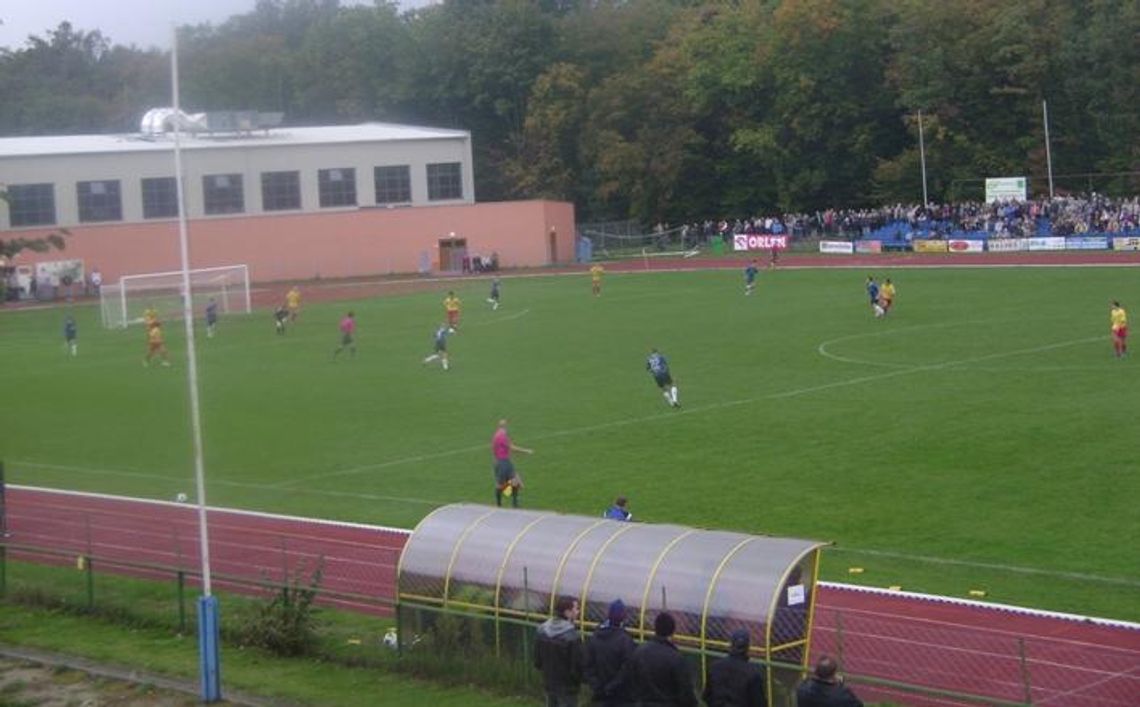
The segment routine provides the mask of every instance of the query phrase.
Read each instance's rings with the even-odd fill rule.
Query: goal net
[[[696,246],[698,240],[695,232],[691,233],[689,228],[685,227],[666,229],[656,229],[648,233],[617,233],[601,228],[582,228],[581,234],[591,240],[595,257],[617,258],[659,254],[675,255],[689,248]]]
[[[117,283],[107,283],[102,286],[100,295],[103,325],[108,328],[123,328],[143,321],[143,314],[147,309],[154,308],[162,320],[181,320],[183,315],[183,283],[181,271],[122,276]],[[219,314],[234,313],[249,313],[251,309],[248,266],[237,265],[189,270],[192,309],[196,316],[203,315],[210,298],[216,302]]]

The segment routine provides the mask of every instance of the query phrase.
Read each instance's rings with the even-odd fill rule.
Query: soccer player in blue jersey
[[[208,339],[214,336],[217,320],[217,302],[211,297],[205,309],[205,316],[207,335]]]
[[[273,315],[276,333],[280,335],[286,334],[286,322],[289,316],[289,311],[285,303],[281,303],[274,311]]]
[[[755,283],[759,270],[757,262],[754,258],[744,270],[746,284],[745,289],[745,295],[751,295],[755,288]]]
[[[880,287],[873,275],[869,275],[865,287],[869,298],[869,302],[872,309],[876,316],[882,316],[877,313],[881,308],[879,303]]]
[[[442,323],[437,329],[433,338],[434,348],[434,352],[422,360],[424,365],[440,359],[442,368],[445,371],[449,370],[449,362],[447,348],[447,338],[453,332],[448,323]]]
[[[77,356],[77,325],[72,315],[68,315],[65,320],[64,329],[66,351],[72,356]]]
[[[497,277],[492,279],[491,286],[490,295],[486,302],[492,305],[492,310],[498,310],[500,303],[500,279]]]
[[[677,388],[671,376],[667,360],[655,347],[647,358],[646,368],[650,372],[668,404],[675,408],[680,408]]]

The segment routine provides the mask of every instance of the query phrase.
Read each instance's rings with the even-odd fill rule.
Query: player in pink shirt
[[[354,339],[356,325],[353,311],[349,311],[339,324],[339,329],[341,333],[341,344],[334,352],[333,359],[336,360],[339,354],[346,348],[350,350],[350,356],[354,357],[356,353],[356,347]]]
[[[519,495],[522,485],[521,479],[516,472],[510,457],[512,450],[528,454],[533,454],[533,450],[516,445],[511,441],[507,429],[507,419],[500,419],[498,427],[492,438],[492,451],[495,462],[494,471],[496,484],[495,489],[495,496],[497,505],[502,507],[502,499],[504,495],[509,496],[512,502],[512,506],[517,508]]]

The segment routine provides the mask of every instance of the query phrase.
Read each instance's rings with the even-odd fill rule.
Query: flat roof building
[[[313,213],[338,209],[474,203],[474,189],[470,132],[380,123],[362,125],[282,128],[259,132],[215,133],[185,132],[181,138],[187,218],[288,213]],[[172,133],[125,135],[90,135],[0,138],[0,179],[8,190],[9,204],[0,208],[0,226],[12,229],[114,222],[132,223],[177,217]]]
[[[145,115],[139,134],[0,137],[0,185],[8,194],[0,204],[0,230],[31,239],[62,230],[71,234],[64,253],[21,253],[14,261],[28,265],[65,259],[82,261],[86,271],[98,267],[108,282],[122,275],[179,269],[177,242],[179,198],[175,176],[173,122],[180,123],[185,214],[188,219],[193,269],[246,263],[253,281],[359,276],[382,273],[459,270],[475,257],[495,255],[504,268],[573,261],[574,207],[565,202],[535,201],[476,204],[470,131],[384,123],[307,127],[276,127],[281,115],[234,112],[189,115],[156,108]]]

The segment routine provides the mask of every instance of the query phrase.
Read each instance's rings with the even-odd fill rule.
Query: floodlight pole
[[[918,112],[918,123],[920,146],[920,157],[924,208],[928,208],[927,176],[925,155],[923,122],[921,109]]]
[[[1051,201],[1054,197],[1054,188],[1052,167],[1051,160],[1051,152],[1049,132],[1049,126],[1047,106],[1047,101],[1042,100],[1043,112],[1043,117],[1045,144],[1047,161],[1047,165],[1049,189],[1049,195]]]
[[[175,175],[178,204],[178,217],[182,283],[182,302],[187,351],[187,371],[192,431],[203,594],[198,601],[198,629],[201,687],[202,702],[215,702],[221,700],[218,607],[216,598],[211,595],[211,579],[205,477],[195,339],[193,303],[189,270],[188,234],[181,150],[181,119],[177,43],[177,27],[173,31],[171,70],[172,76]]]

